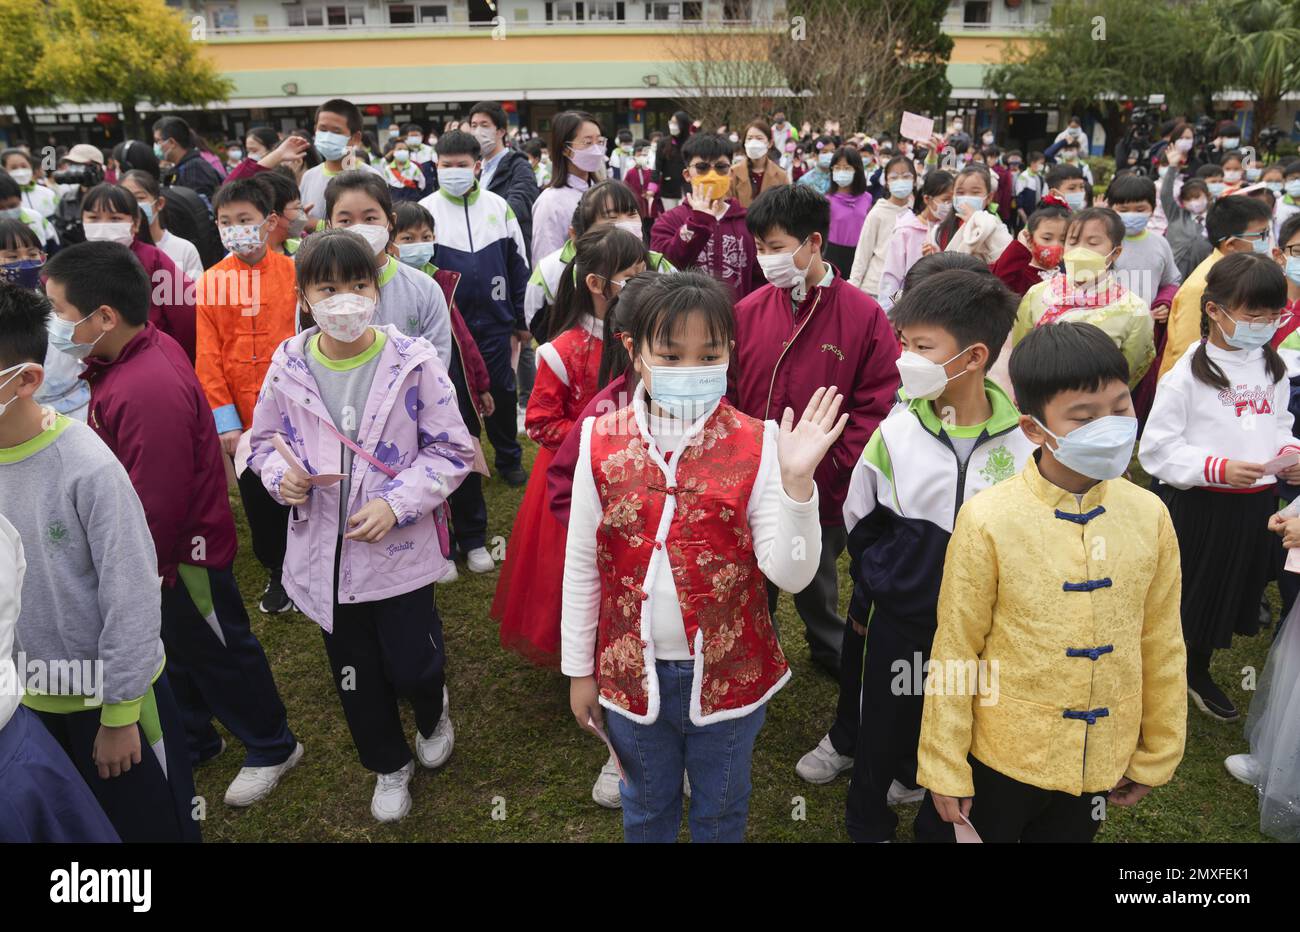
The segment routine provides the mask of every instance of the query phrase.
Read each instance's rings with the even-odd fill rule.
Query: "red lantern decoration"
[[[1020,101],[1013,99],[1009,99],[1005,101],[1005,110],[1010,112],[1017,111],[1021,106]]]
[[[1125,100],[1123,106],[1124,110],[1128,111],[1132,111],[1135,105],[1133,100]]]
[[[502,103],[502,108],[506,113],[510,113],[512,114],[517,112],[517,105],[515,101],[507,100]]]
[[[115,114],[107,113],[98,113],[94,119],[97,124],[104,126],[110,126],[117,122],[117,118]]]
[[[643,99],[632,99],[630,102],[630,108],[635,111],[640,111],[646,109],[647,105],[647,101]]]
[[[374,104],[364,106],[364,113],[369,116],[380,117],[383,113],[383,109],[382,105]]]

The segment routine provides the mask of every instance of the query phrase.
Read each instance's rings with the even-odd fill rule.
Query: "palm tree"
[[[1255,116],[1253,124],[1255,133],[1272,123],[1283,95],[1300,87],[1300,60],[1296,57],[1300,46],[1300,0],[1233,0],[1220,8],[1218,28],[1208,50],[1209,61],[1223,70],[1225,87],[1245,91],[1253,96]]]

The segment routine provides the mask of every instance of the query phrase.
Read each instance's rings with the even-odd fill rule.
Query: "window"
[[[419,5],[420,23],[448,23],[450,20],[447,4],[438,4],[434,5],[426,4]]]
[[[753,5],[752,0],[724,0],[723,20],[729,22],[750,22],[753,18]]]
[[[698,21],[702,19],[702,2],[666,2],[666,0],[649,0],[645,5],[646,19],[656,21]]]
[[[413,25],[415,21],[415,7],[409,4],[396,4],[388,6],[389,19],[389,23],[395,25]]]
[[[284,4],[287,25],[291,27],[319,27],[327,25],[336,28],[345,28],[349,26],[365,24],[365,16],[364,5],[358,3],[354,4],[322,6],[295,4]]]
[[[621,2],[613,2],[613,0],[590,0],[586,4],[586,13],[588,21],[622,21],[625,17],[625,4]]]
[[[546,14],[548,22],[567,22],[580,21],[584,19],[584,2],[580,0],[556,0],[556,2],[546,2]]]
[[[236,7],[232,4],[209,4],[205,7],[210,27],[215,30],[237,30],[239,25],[239,17]]]
[[[986,24],[990,23],[991,5],[990,0],[967,0],[964,5],[963,12],[963,24]]]

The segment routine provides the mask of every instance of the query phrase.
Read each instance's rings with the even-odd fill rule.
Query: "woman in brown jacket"
[[[771,188],[790,183],[789,174],[778,164],[773,147],[771,126],[765,121],[757,118],[746,126],[744,141],[745,157],[738,160],[732,166],[731,196],[737,199],[743,207],[748,208],[758,194]]]

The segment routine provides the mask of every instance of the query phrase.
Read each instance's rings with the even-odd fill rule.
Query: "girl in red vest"
[[[552,321],[555,338],[537,349],[537,377],[526,411],[525,430],[539,446],[524,498],[514,523],[490,614],[500,622],[500,644],[536,664],[555,667],[559,658],[561,590],[565,529],[549,512],[546,495],[546,471],[556,451],[597,388],[605,315],[623,281],[644,270],[649,257],[641,239],[617,227],[605,226],[586,233],[577,241],[575,258],[569,269],[561,275]]]
[[[602,734],[608,708],[608,735],[624,773],[620,788],[626,841],[672,842],[680,831],[683,771],[689,776],[692,798],[688,823],[694,841],[741,841],[747,820],[752,747],[764,719],[765,703],[791,676],[767,608],[765,578],[792,592],[811,582],[820,559],[821,535],[813,471],[844,428],[848,415],[838,415],[842,397],[833,387],[817,390],[799,422],[787,407],[779,426],[747,417],[722,399],[735,326],[728,289],[704,273],[667,273],[637,295],[644,307],[623,340],[641,380],[630,406],[584,421],[574,482],[564,571],[561,670],[571,677],[571,708],[580,726]]]

